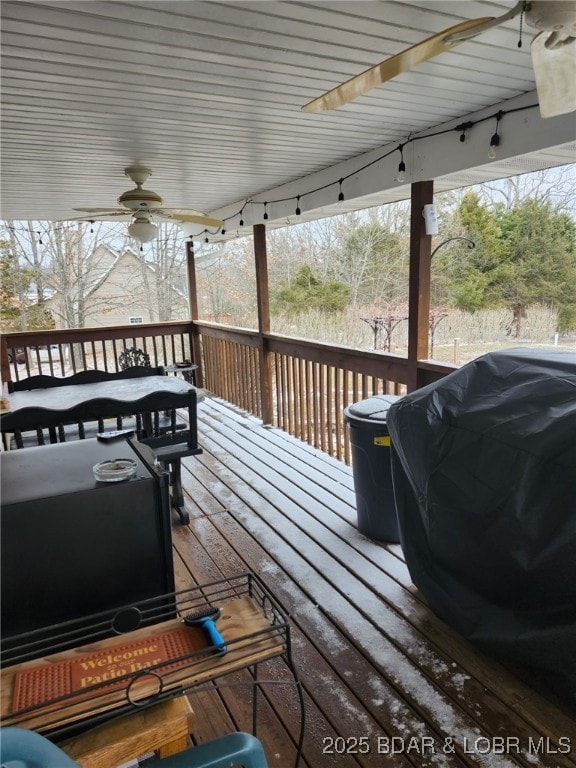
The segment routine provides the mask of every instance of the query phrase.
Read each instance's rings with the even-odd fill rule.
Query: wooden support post
[[[253,226],[255,261],[259,342],[259,364],[262,420],[264,424],[272,424],[273,420],[272,385],[272,376],[271,353],[268,348],[267,336],[270,330],[269,292],[265,225],[259,224]]]
[[[190,311],[192,343],[193,361],[198,367],[195,372],[195,384],[199,387],[203,387],[203,366],[201,340],[197,322],[199,315],[195,264],[193,246],[193,241],[188,239],[185,244],[186,248],[186,253],[188,284],[189,305]]]
[[[2,382],[11,381],[11,374],[9,361],[8,354],[8,350],[7,343],[5,337],[0,337],[0,381]]]
[[[412,184],[411,192],[410,262],[409,271],[409,307],[408,330],[408,355],[407,388],[409,392],[421,386],[417,361],[427,359],[429,346],[430,281],[431,253],[431,236],[426,234],[425,221],[422,214],[424,205],[433,203],[433,181],[423,181]]]

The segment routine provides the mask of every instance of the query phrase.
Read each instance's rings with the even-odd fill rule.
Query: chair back
[[[131,347],[125,349],[118,357],[118,363],[121,370],[125,370],[128,368],[136,366],[151,367],[150,355],[140,348]]]
[[[125,368],[116,372],[103,371],[98,369],[82,371],[65,377],[59,377],[43,374],[32,376],[16,381],[7,382],[9,393],[15,392],[82,384],[98,383],[104,381],[110,381],[164,374],[164,369],[160,366],[156,368],[141,366],[134,366]]]
[[[188,413],[188,424],[183,430],[179,424],[173,425],[162,434],[158,434],[158,430],[154,430],[157,434],[152,437],[141,438],[140,441],[151,447],[155,452],[159,460],[168,461],[176,458],[203,452],[198,446],[197,421],[197,395],[195,389],[189,389],[187,409]]]

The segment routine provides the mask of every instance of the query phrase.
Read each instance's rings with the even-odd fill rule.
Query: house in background
[[[71,327],[64,319],[70,315],[66,303],[72,301],[74,314],[83,320],[81,327],[94,327],[149,323],[161,321],[188,319],[189,312],[187,296],[168,281],[158,276],[155,264],[148,262],[128,247],[117,252],[106,245],[100,245],[94,251],[89,272],[82,281],[77,281],[66,295],[61,291],[56,291],[46,302],[46,306],[53,315],[57,328]]]

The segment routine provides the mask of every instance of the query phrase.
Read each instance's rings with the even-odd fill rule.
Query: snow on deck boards
[[[250,571],[259,574],[290,615],[293,632],[294,656],[305,691],[308,719],[303,765],[310,768],[359,766],[518,766],[551,768],[576,765],[576,730],[574,720],[493,661],[487,659],[436,617],[413,587],[399,546],[375,543],[358,533],[351,468],[210,396],[198,408],[199,442],[205,453],[184,460],[182,473],[191,521],[188,527],[174,522],[173,531],[178,587]],[[270,766],[292,766],[298,730],[298,702],[292,685],[268,685],[259,698],[258,734],[264,743]],[[245,684],[190,697],[198,716],[197,738],[201,741],[234,728],[251,728],[251,688]],[[288,669],[272,661],[257,675],[289,680]],[[562,737],[570,739],[571,755],[567,754]],[[248,681],[248,672],[238,674],[238,683]]]

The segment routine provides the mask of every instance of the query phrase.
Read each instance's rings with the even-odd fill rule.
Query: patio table
[[[52,429],[68,424],[141,414],[143,418],[143,430],[139,437],[151,437],[154,433],[152,414],[161,410],[166,411],[180,407],[188,407],[190,402],[190,392],[195,391],[197,401],[203,399],[194,386],[179,378],[159,375],[129,377],[99,372],[102,380],[83,382],[80,374],[56,381],[54,377],[42,377],[45,383],[51,380],[48,385],[24,390],[15,391],[10,394],[10,411],[1,416],[0,425],[1,433],[13,433],[17,435],[23,431],[47,428]]]

